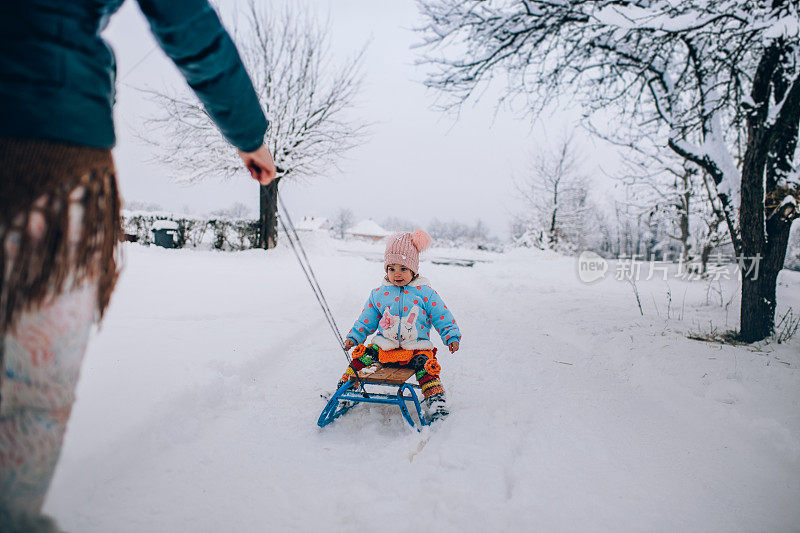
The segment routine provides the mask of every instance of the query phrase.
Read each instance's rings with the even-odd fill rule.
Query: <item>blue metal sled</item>
[[[421,426],[426,426],[430,423],[422,413],[421,405],[415,390],[420,389],[419,385],[404,382],[414,374],[413,370],[385,368],[373,374],[358,374],[363,387],[357,390],[358,385],[355,380],[351,380],[341,385],[325,406],[318,420],[318,426],[323,427],[329,424],[347,412],[359,403],[370,403],[394,405],[398,406],[404,418],[412,428],[421,429],[415,423],[405,402],[412,402]],[[398,387],[394,393],[367,391],[366,385],[374,385],[386,387]]]

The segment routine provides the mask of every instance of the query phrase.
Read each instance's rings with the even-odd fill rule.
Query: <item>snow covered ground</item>
[[[800,520],[800,336],[783,345],[728,346],[686,339],[686,332],[732,329],[738,322],[737,281],[641,281],[638,286],[645,314],[641,317],[629,284],[612,278],[590,285],[579,282],[575,259],[526,250],[476,256],[487,261],[468,268],[423,263],[422,271],[448,303],[464,334],[460,352],[440,355],[452,415],[438,428],[419,434],[407,428],[398,411],[383,406],[359,407],[323,430],[315,422],[345,363],[291,251],[224,253],[157,249],[128,244],[125,249],[127,266],[105,321],[89,348],[62,457],[45,509],[69,532],[375,531],[799,531]],[[381,264],[338,251],[343,244],[311,236],[305,244],[341,329],[348,330],[381,274]],[[779,314],[789,306],[800,311],[800,273],[783,271],[779,280]],[[433,250],[434,255],[464,256],[464,251]],[[351,249],[380,250],[372,245],[350,243]]]

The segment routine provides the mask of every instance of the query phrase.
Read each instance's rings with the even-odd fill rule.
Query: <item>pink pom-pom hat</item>
[[[415,274],[419,272],[419,253],[425,250],[431,243],[432,239],[424,230],[417,230],[412,233],[398,233],[388,237],[386,244],[384,267],[385,271],[390,264],[398,264],[406,267],[413,271]]]

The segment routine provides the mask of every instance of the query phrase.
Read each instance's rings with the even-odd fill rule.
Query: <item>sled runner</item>
[[[411,427],[419,429],[410,414],[405,402],[412,402],[421,426],[430,425],[422,413],[421,404],[414,389],[421,389],[419,385],[407,383],[407,380],[415,374],[415,370],[408,368],[379,367],[376,371],[374,366],[359,371],[358,375],[363,388],[359,390],[358,381],[350,380],[341,385],[327,403],[318,420],[318,426],[323,427],[329,424],[359,403],[372,403],[394,405],[398,406],[404,418]],[[367,390],[367,385],[388,388],[397,387],[394,393]]]

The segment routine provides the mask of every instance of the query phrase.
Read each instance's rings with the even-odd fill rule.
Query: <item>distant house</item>
[[[344,232],[349,236],[360,239],[376,242],[380,241],[393,233],[383,228],[375,222],[370,219],[361,221]]]
[[[332,230],[333,226],[327,219],[321,217],[305,216],[294,226],[297,231],[311,232],[318,231],[324,231],[326,232]]]

